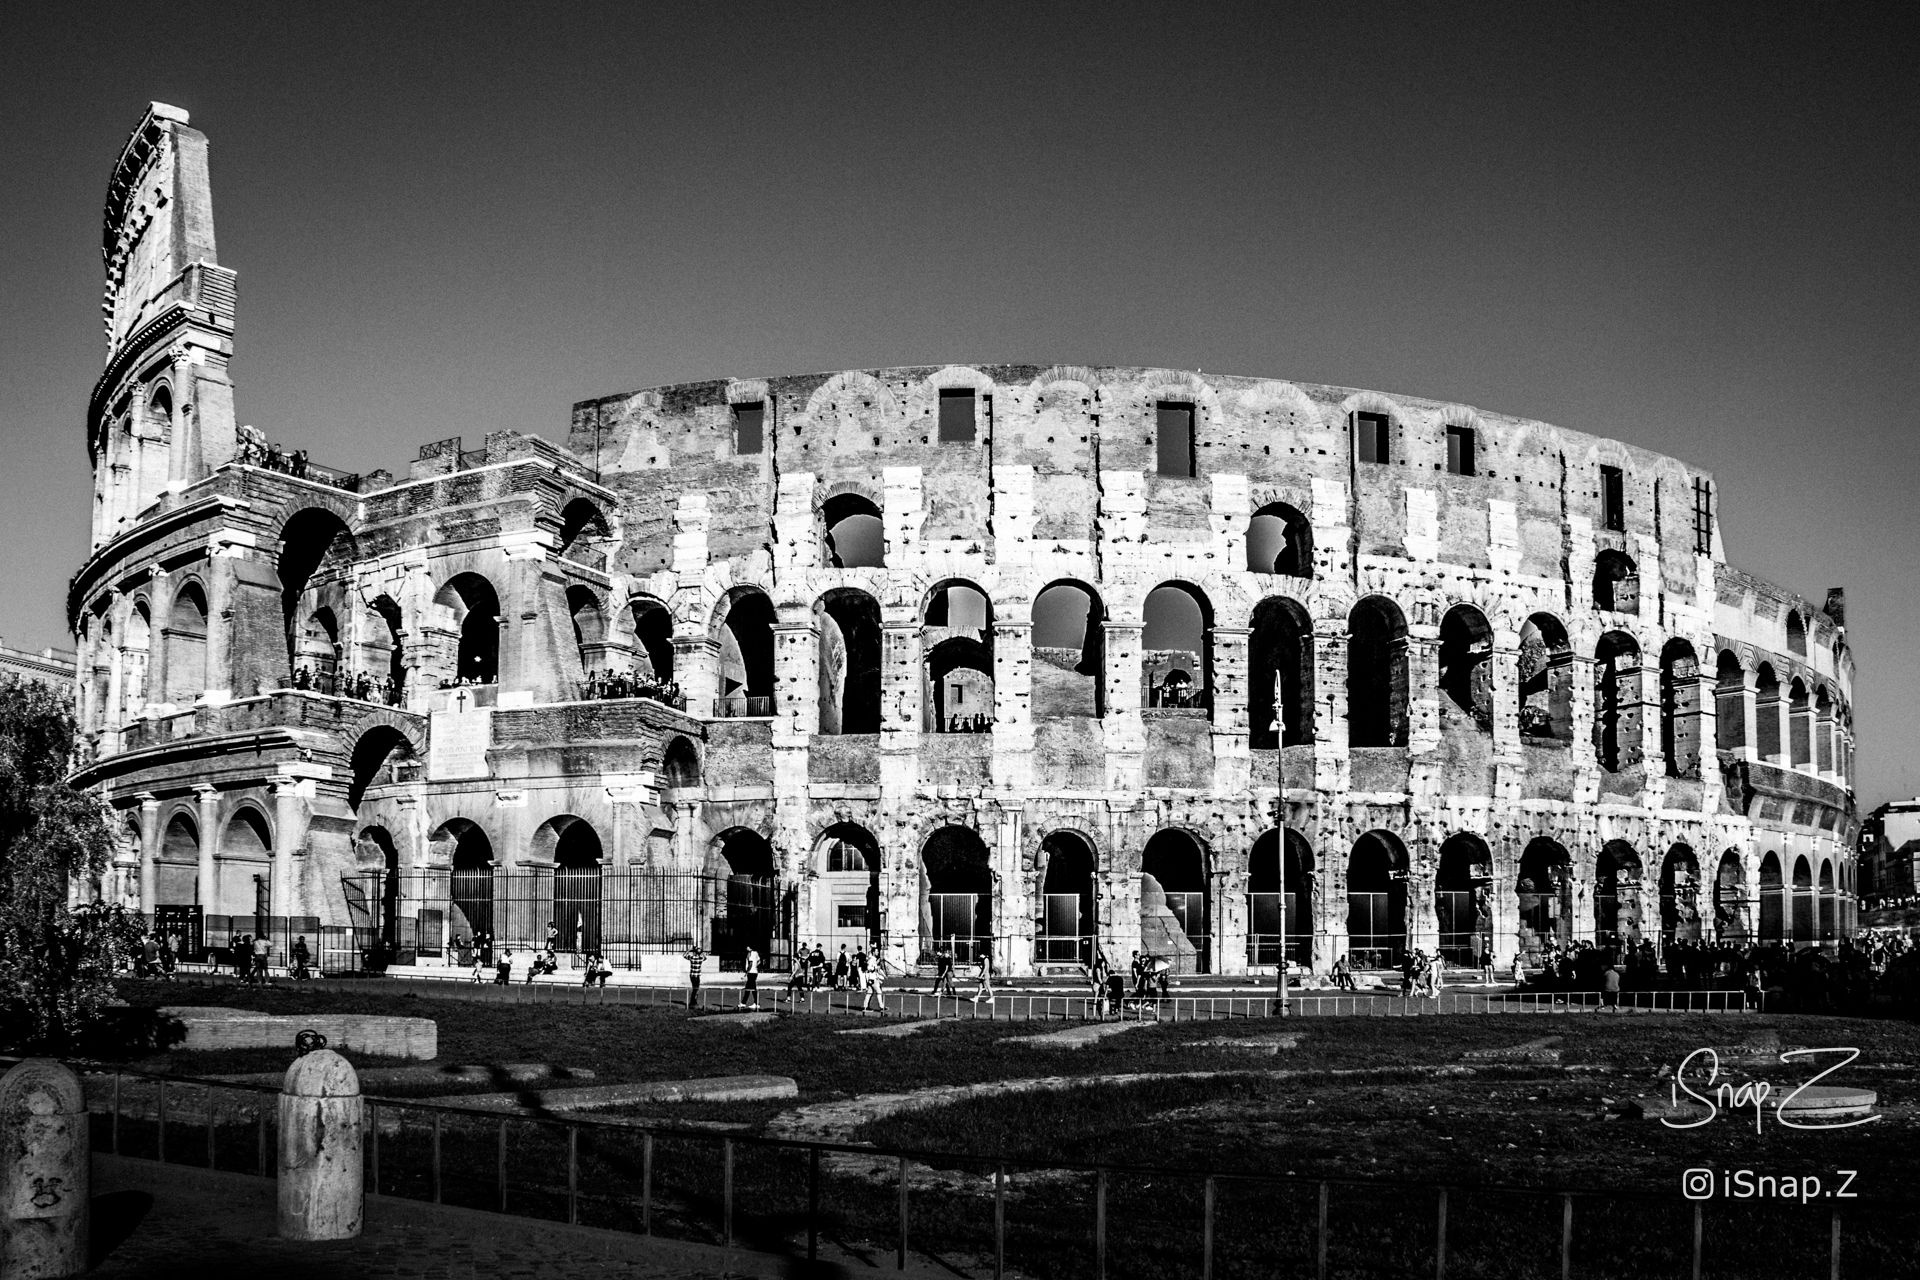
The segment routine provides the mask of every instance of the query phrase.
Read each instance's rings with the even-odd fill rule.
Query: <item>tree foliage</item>
[[[94,904],[70,908],[72,885],[87,883],[106,869],[114,843],[107,808],[97,797],[70,787],[65,780],[74,765],[78,728],[68,694],[26,681],[0,681],[0,1047],[71,1047],[113,997],[112,976],[138,934],[138,924],[118,908]]]

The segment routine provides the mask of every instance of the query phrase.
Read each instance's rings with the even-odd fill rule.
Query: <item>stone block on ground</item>
[[[1084,1048],[1110,1036],[1152,1024],[1130,1021],[1085,1024],[1046,1034],[1002,1038],[997,1043],[1048,1049],[1075,1049]]]
[[[1228,1036],[1212,1037],[1191,1042],[1190,1047],[1217,1051],[1246,1053],[1258,1056],[1276,1056],[1282,1049],[1294,1049],[1298,1044],[1302,1033],[1293,1032],[1241,1037]]]
[[[353,1014],[266,1015],[247,1010],[220,1007],[167,1006],[160,1010],[162,1015],[177,1020],[185,1030],[185,1038],[175,1047],[188,1051],[263,1048],[292,1049],[296,1035],[310,1028],[325,1036],[329,1050],[375,1057],[401,1058],[426,1061],[437,1057],[437,1023],[427,1018]]]
[[[934,1019],[925,1019],[912,1021],[891,1023],[884,1025],[843,1030],[836,1034],[845,1035],[874,1036],[888,1038],[905,1038],[950,1020]]]
[[[641,1103],[718,1102],[774,1100],[799,1096],[796,1081],[790,1077],[757,1074],[724,1076],[688,1080],[636,1082],[568,1088],[532,1089],[496,1093],[453,1095],[423,1099],[419,1102],[475,1109],[507,1112],[582,1111]]]
[[[750,1011],[743,1013],[726,1012],[700,1015],[691,1020],[695,1026],[721,1027],[748,1027],[757,1026],[774,1020],[780,1015],[771,1011]]]

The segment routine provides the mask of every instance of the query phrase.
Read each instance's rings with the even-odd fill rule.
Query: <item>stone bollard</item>
[[[278,1233],[281,1238],[297,1240],[327,1240],[357,1237],[361,1232],[363,1211],[363,1143],[365,1113],[356,1073],[349,1062],[336,1052],[322,1048],[299,1057],[288,1070],[279,1099]]]
[[[0,1077],[0,1217],[0,1275],[9,1280],[48,1280],[79,1275],[88,1269],[90,1169],[87,1113],[81,1084],[73,1070],[47,1059],[26,1059]]]

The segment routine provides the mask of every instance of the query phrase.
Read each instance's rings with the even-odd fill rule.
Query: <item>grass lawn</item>
[[[1894,1274],[1920,1250],[1920,1083],[1920,1029],[1904,1022],[1805,1016],[1567,1015],[1261,1020],[1145,1026],[1069,1051],[1017,1044],[1060,1025],[958,1021],[898,1039],[836,1033],[876,1023],[840,1016],[785,1016],[755,1027],[718,1024],[668,1007],[505,1004],[345,990],[128,984],[129,1002],[233,1005],[271,1013],[372,1012],[435,1018],[442,1063],[546,1062],[594,1071],[599,1082],[773,1072],[798,1081],[798,1102],[622,1109],[625,1115],[761,1126],[788,1107],[860,1095],[1039,1076],[1218,1071],[1228,1075],[990,1096],[876,1120],[858,1131],[860,1140],[951,1155],[929,1162],[960,1170],[991,1162],[1110,1162],[1164,1171],[1114,1176],[1108,1192],[1112,1274],[1154,1276],[1195,1271],[1202,1180],[1177,1171],[1403,1181],[1423,1188],[1335,1189],[1329,1211],[1337,1274],[1432,1272],[1436,1183],[1451,1183],[1449,1275],[1558,1275],[1561,1188],[1606,1189],[1618,1197],[1580,1202],[1576,1275],[1675,1273],[1674,1250],[1690,1248],[1691,1212],[1677,1184],[1688,1167],[1821,1177],[1830,1191],[1844,1168],[1858,1170],[1852,1191],[1902,1203],[1846,1205],[1848,1275]],[[1882,1120],[1823,1133],[1787,1130],[1768,1108],[1757,1134],[1751,1109],[1687,1131],[1619,1114],[1627,1098],[1668,1092],[1665,1074],[1701,1046],[1733,1047],[1772,1035],[1780,1048],[1857,1046],[1861,1060],[1828,1082],[1877,1090]],[[1705,1218],[1709,1275],[1824,1275],[1831,1204],[1712,1203]],[[1271,1274],[1275,1259],[1309,1257],[1313,1186],[1217,1185],[1216,1275]],[[1074,1178],[1019,1184],[1007,1201],[1009,1244],[1026,1274],[1085,1275],[1091,1182]],[[761,1228],[788,1239],[804,1193],[804,1164],[743,1154],[736,1185],[761,1209]],[[991,1234],[985,1182],[917,1218],[916,1247],[961,1256]],[[888,1240],[892,1193],[841,1173],[829,1182],[830,1211],[845,1239]],[[687,1225],[711,1220],[712,1150],[694,1144],[678,1155],[663,1137],[655,1172],[675,1194]],[[157,1054],[138,1065],[190,1074],[278,1069],[292,1051]],[[1728,1069],[1774,1083],[1777,1098],[1819,1067],[1771,1060]],[[1212,1037],[1247,1039],[1284,1032],[1299,1040],[1270,1057],[1207,1045]],[[1487,1061],[1486,1057],[1552,1036],[1559,1063]],[[630,1143],[597,1168],[596,1185],[613,1186],[633,1175]],[[1433,1068],[1471,1067],[1471,1075],[1436,1077]],[[475,1148],[479,1168],[491,1172],[491,1148]],[[458,1092],[434,1081],[406,1093]]]

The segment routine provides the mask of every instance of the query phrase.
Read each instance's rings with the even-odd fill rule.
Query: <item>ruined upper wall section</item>
[[[110,179],[104,210],[102,251],[106,274],[103,310],[110,356],[154,312],[180,273],[192,263],[217,263],[208,168],[208,141],[204,134],[189,127],[187,111],[154,102],[126,144]]]

